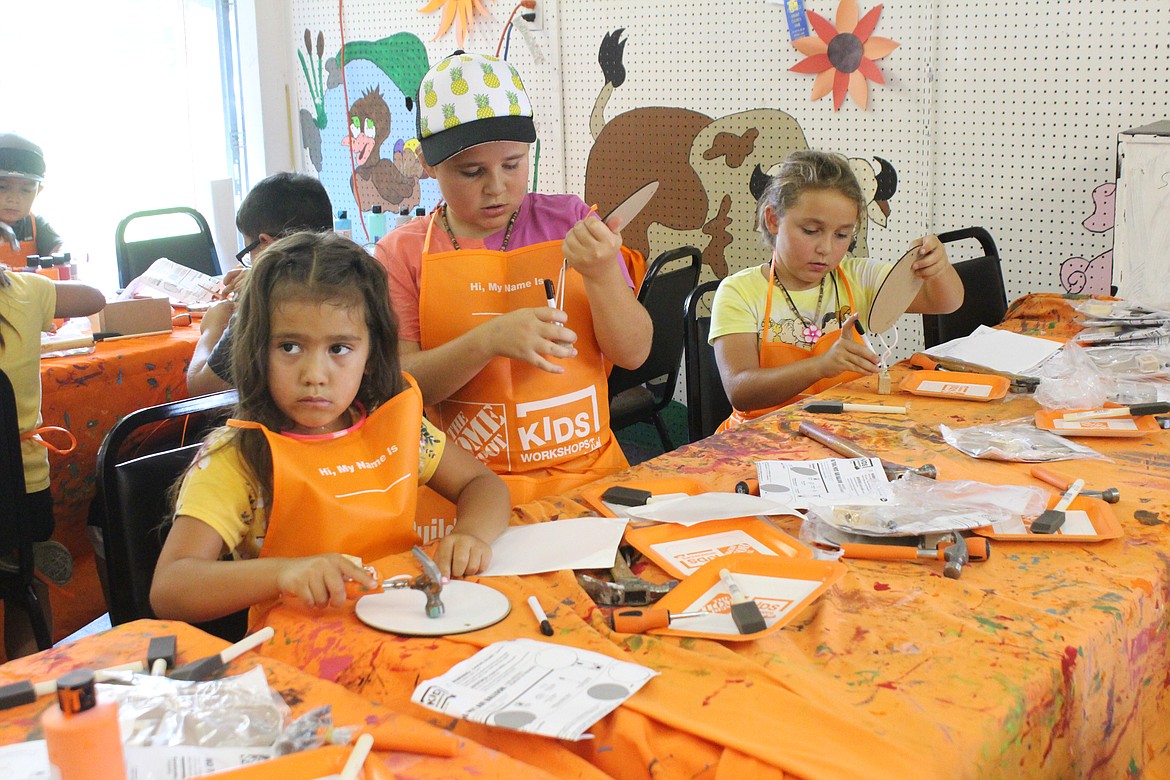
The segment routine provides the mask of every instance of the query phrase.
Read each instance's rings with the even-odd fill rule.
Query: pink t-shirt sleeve
[[[400,341],[421,342],[419,307],[421,288],[421,256],[430,219],[429,215],[394,229],[375,245],[375,256],[386,269],[389,277],[390,302],[398,321]],[[514,249],[548,241],[560,241],[576,223],[589,214],[589,207],[576,195],[551,195],[528,194],[508,246]],[[454,248],[444,230],[437,223],[431,234],[430,252],[450,251]],[[505,231],[501,231],[479,242],[467,241],[467,248],[481,246],[494,250],[500,249]],[[634,286],[620,253],[615,258],[629,287]]]
[[[404,341],[421,342],[421,335],[419,313],[421,273],[421,256],[430,216],[423,218],[417,218],[406,224],[393,230],[380,240],[375,247],[375,258],[386,268],[389,279],[390,303],[398,321],[399,339]],[[454,249],[444,231],[439,229],[432,231],[431,237],[432,251],[443,251]]]

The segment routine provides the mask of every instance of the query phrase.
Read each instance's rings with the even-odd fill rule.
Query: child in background
[[[10,133],[2,133],[0,137],[0,263],[15,268],[25,267],[28,255],[50,255],[60,250],[62,244],[61,239],[45,220],[31,214],[32,204],[41,190],[45,171],[45,163],[41,148],[23,137]]]
[[[267,177],[254,186],[241,203],[236,216],[236,225],[245,242],[245,248],[235,257],[242,265],[224,275],[225,296],[235,291],[242,281],[247,269],[246,256],[254,260],[278,238],[289,233],[304,230],[322,232],[332,230],[332,207],[328,194],[318,178],[301,174],[282,172]],[[235,309],[235,301],[225,300],[209,308],[200,322],[200,336],[193,353],[187,372],[188,394],[194,396],[231,389],[230,357],[233,338],[230,321]]]
[[[38,572],[49,581],[62,586],[72,574],[72,558],[62,544],[49,540],[55,525],[50,491],[50,469],[47,449],[35,435],[41,424],[40,333],[53,330],[53,319],[89,315],[102,309],[105,302],[101,291],[88,286],[70,282],[56,282],[35,273],[10,273],[0,268],[0,371],[7,375],[14,389],[19,425],[27,502],[21,515],[28,519],[28,531],[34,543],[34,556]],[[4,643],[8,659],[38,651],[28,618],[22,610],[11,607],[4,609]],[[12,539],[1,539],[0,544],[0,570],[17,571]],[[38,581],[33,584],[46,611],[49,605],[44,585]]]
[[[720,284],[713,303],[710,336],[724,386],[735,410],[722,429],[729,428],[832,386],[879,371],[878,357],[859,338],[854,323],[867,311],[893,264],[848,256],[865,205],[859,185],[843,155],[815,151],[791,153],[760,197],[758,229],[772,252],[771,262],[730,275]],[[919,251],[912,270],[924,283],[908,312],[935,314],[952,312],[962,304],[964,288],[937,236],[927,236],[912,243]]]
[[[490,562],[490,544],[506,527],[509,515],[508,493],[498,478],[459,447],[445,447],[444,436],[423,420],[421,395],[412,381],[398,370],[396,325],[389,305],[385,271],[361,247],[336,235],[303,232],[281,239],[267,248],[248,275],[240,298],[231,368],[240,394],[235,419],[212,434],[181,483],[173,525],[158,561],[150,597],[159,617],[205,622],[288,594],[313,607],[341,606],[347,578],[373,588],[373,578],[345,555],[370,561],[409,549],[420,540],[413,526],[418,485],[425,482],[459,506],[460,522],[439,544],[434,558],[445,575],[477,574]]]
[[[528,193],[530,144],[536,140],[532,108],[516,69],[496,57],[458,52],[436,64],[424,77],[418,97],[418,137],[425,170],[438,182],[445,203],[427,218],[418,218],[392,231],[376,245],[376,255],[390,274],[391,297],[400,325],[400,355],[405,369],[419,380],[430,420],[506,479],[514,504],[565,491],[628,466],[609,424],[606,360],[626,368],[638,367],[649,354],[653,329],[648,315],[636,299],[621,253],[620,224],[604,224],[577,196]],[[545,292],[545,278],[555,285],[552,307]],[[445,522],[449,508],[431,507]]]

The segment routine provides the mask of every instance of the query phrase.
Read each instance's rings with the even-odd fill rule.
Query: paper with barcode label
[[[493,643],[438,677],[422,682],[413,692],[412,701],[435,711],[474,722],[568,740],[589,738],[585,731],[600,719],[618,707],[658,673],[652,669],[597,653],[569,646],[527,639],[517,639]]]
[[[783,502],[800,509],[806,509],[811,505],[878,505],[892,502],[893,494],[879,458],[829,458],[818,460],[778,460],[758,461],[756,465],[761,497]]]

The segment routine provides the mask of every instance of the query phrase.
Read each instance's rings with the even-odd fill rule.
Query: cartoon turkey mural
[[[383,157],[382,144],[389,137],[391,128],[391,114],[379,88],[375,85],[351,106],[349,131],[342,141],[343,145],[351,148],[356,169],[351,179],[351,187],[364,212],[376,205],[381,205],[384,211],[391,214],[400,213],[404,208],[411,210],[420,203],[419,179],[428,177],[416,154],[406,149],[402,141],[396,143],[388,159]]]

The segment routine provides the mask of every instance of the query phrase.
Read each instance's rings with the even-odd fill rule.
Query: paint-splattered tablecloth
[[[150,637],[176,635],[179,665],[222,651],[228,643],[181,622],[144,620],[117,626],[101,634],[88,636],[78,641],[0,666],[0,686],[24,680],[38,681],[55,679],[74,669],[99,669],[145,659]],[[290,721],[315,708],[329,704],[335,726],[373,727],[385,724],[402,736],[412,735],[418,739],[434,739],[435,727],[371,702],[332,683],[310,676],[284,663],[248,653],[232,662],[216,676],[240,674],[259,664],[263,667],[269,684],[290,707]],[[448,758],[401,751],[376,751],[373,760],[381,760],[390,772],[378,774],[408,780],[472,778],[476,780],[551,780],[554,776],[464,738],[458,739],[456,756]],[[0,712],[0,746],[32,739],[43,739],[39,717],[53,700],[48,695],[34,702]]]

